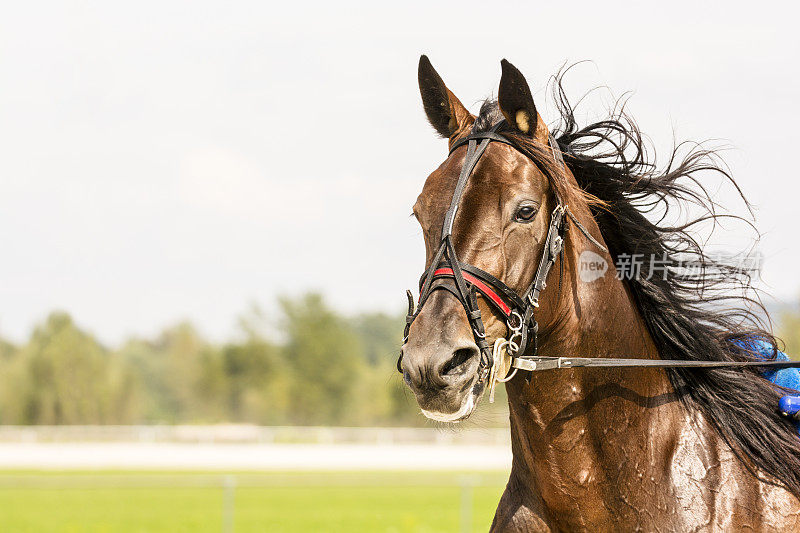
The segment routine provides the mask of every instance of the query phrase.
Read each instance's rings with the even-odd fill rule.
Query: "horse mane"
[[[588,202],[615,263],[620,255],[667,258],[671,264],[693,264],[691,271],[677,272],[673,266],[665,280],[660,271],[649,277],[649,260],[642,263],[640,276],[626,280],[639,311],[663,359],[731,361],[763,359],[746,339],[759,339],[777,351],[777,339],[770,333],[767,315],[746,268],[712,257],[694,235],[702,224],[714,224],[726,217],[755,227],[744,218],[721,212],[701,180],[701,175],[715,174],[734,187],[749,209],[749,203],[715,151],[690,142],[675,146],[664,168],[657,167],[654,154],[641,131],[625,111],[625,100],[619,100],[607,119],[580,127],[562,84],[564,70],[553,77],[553,96],[560,118],[552,131],[567,164]],[[718,369],[708,370],[667,368],[667,374],[684,407],[691,413],[700,411],[747,469],[761,481],[783,487],[800,498],[800,438],[794,423],[777,415],[781,391],[755,369]],[[548,150],[527,149],[556,190],[565,188],[560,172],[553,172],[553,159]],[[486,129],[498,120],[497,102],[487,99],[475,123],[475,131]],[[667,212],[687,213],[691,204],[702,213],[677,226],[666,223]],[[540,144],[518,134],[503,132],[527,148]]]

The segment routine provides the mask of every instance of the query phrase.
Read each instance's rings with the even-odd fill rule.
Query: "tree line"
[[[250,423],[266,425],[427,425],[395,367],[405,317],[378,313],[365,313],[349,316],[336,312],[316,292],[279,300],[279,317],[274,325],[255,307],[239,319],[241,333],[238,340],[222,344],[209,342],[188,322],[169,327],[154,339],[132,338],[116,348],[106,347],[62,312],[54,312],[35,328],[27,342],[18,346],[0,339],[0,424],[101,424]],[[785,340],[788,354],[800,357],[800,312],[786,311],[779,318],[778,334]],[[504,389],[499,386],[495,405],[483,405],[477,417],[481,425],[506,423]]]
[[[269,322],[257,308],[240,317],[240,339],[223,344],[210,343],[188,322],[168,327],[156,339],[132,338],[113,350],[104,346],[62,312],[54,312],[35,328],[26,344],[19,346],[0,341],[0,424],[108,424],[244,422],[268,425],[295,424],[333,424],[352,425],[417,424],[421,420],[393,367],[404,322],[402,317],[378,313],[344,316],[331,309],[319,294],[307,294],[297,298],[284,298],[279,301],[279,317],[273,335],[269,331]]]

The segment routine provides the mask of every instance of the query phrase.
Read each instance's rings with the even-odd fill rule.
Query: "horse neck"
[[[616,369],[571,369],[536,372],[530,375],[530,383],[521,375],[507,384],[510,412],[515,475],[535,493],[540,493],[545,502],[574,500],[576,494],[591,489],[592,484],[608,480],[605,469],[619,469],[618,450],[631,450],[630,439],[639,440],[656,427],[653,410],[645,408],[655,402],[680,417],[678,403],[672,401],[672,389],[665,373],[659,370]],[[658,358],[658,353],[630,292],[616,274],[607,254],[608,270],[603,277],[590,282],[582,281],[577,273],[581,251],[594,248],[576,230],[567,234],[561,288],[556,293],[554,278],[559,275],[559,264],[551,272],[550,294],[543,294],[542,322],[539,354],[547,356],[629,357]],[[601,237],[594,222],[590,216],[585,224],[596,238]],[[659,408],[657,416],[664,417],[666,413]],[[559,498],[557,493],[567,493],[568,498]]]

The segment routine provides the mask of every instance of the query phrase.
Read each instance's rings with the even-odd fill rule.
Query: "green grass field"
[[[225,489],[226,475],[205,472],[56,472],[0,471],[0,532],[222,532],[304,532],[308,531],[443,532],[466,530],[462,508],[468,509],[470,531],[487,531],[508,474],[502,472],[470,472],[256,473],[231,473],[226,480],[234,489]],[[233,514],[224,512],[226,496],[232,504]],[[233,528],[225,527],[232,520]]]

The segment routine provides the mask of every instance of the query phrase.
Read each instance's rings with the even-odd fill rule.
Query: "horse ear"
[[[443,81],[430,62],[426,55],[422,55],[419,60],[418,73],[418,82],[425,112],[430,123],[433,127],[442,137],[449,138],[473,122],[474,118],[462,104],[445,85]]]
[[[521,133],[532,136],[543,142],[548,142],[549,133],[544,122],[537,112],[529,86],[524,76],[518,69],[504,58],[501,62],[502,73],[498,93],[498,103],[501,111],[509,125]]]

